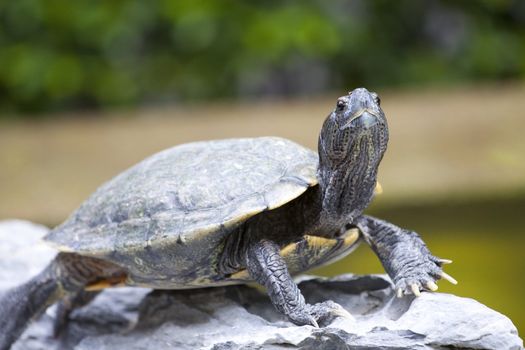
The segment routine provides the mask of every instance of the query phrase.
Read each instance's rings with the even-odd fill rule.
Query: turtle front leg
[[[364,238],[378,256],[386,271],[394,282],[398,297],[409,294],[419,296],[421,290],[437,291],[438,287],[435,282],[442,278],[456,285],[457,281],[441,270],[443,264],[452,263],[447,259],[441,259],[432,255],[423,241],[416,232],[403,229],[385,221],[369,216],[363,215],[356,220],[356,224],[363,234]]]
[[[247,249],[246,256],[246,263],[247,269],[251,277],[266,288],[269,296],[273,304],[278,311],[284,314],[294,323],[298,325],[310,325],[317,327],[327,324],[337,317],[351,317],[351,315],[339,305],[332,301],[327,301],[312,305],[306,303],[304,298],[288,271],[286,264],[280,254],[279,246],[273,242],[268,240],[263,240],[252,245]]]

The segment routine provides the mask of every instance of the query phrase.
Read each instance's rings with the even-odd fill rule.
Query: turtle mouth
[[[370,128],[378,124],[380,115],[379,117],[378,112],[369,108],[363,108],[351,114],[349,121],[344,124],[343,127],[344,128],[350,127],[354,122],[356,120],[359,118],[359,125],[366,128]]]

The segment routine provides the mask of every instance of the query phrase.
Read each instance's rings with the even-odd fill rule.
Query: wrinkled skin
[[[327,325],[335,317],[350,316],[343,308],[330,300],[312,305],[306,301],[290,275],[330,261],[334,256],[327,254],[321,258],[316,256],[321,241],[321,248],[333,244],[335,248],[330,253],[347,254],[349,249],[337,250],[350,228],[358,228],[360,237],[371,246],[395,284],[398,296],[409,294],[419,295],[421,291],[438,289],[435,282],[442,277],[454,283],[453,279],[442,271],[442,264],[450,261],[433,256],[417,234],[381,220],[362,214],[373,198],[378,168],[388,143],[388,129],[386,119],[376,94],[360,88],[338,99],[335,108],[325,120],[320,134],[318,150],[319,156],[318,185],[310,188],[300,196],[280,207],[252,216],[233,229],[221,245],[221,255],[209,270],[215,272],[210,281],[227,281],[238,277],[245,271],[248,277],[264,286],[274,306],[297,325]],[[71,253],[60,253],[42,273],[25,284],[8,291],[0,301],[0,315],[11,315],[0,319],[0,350],[8,349],[25,328],[30,319],[37,317],[51,304],[61,300],[55,330],[57,334],[65,324],[71,309],[85,304],[94,298],[94,293],[84,291],[95,285],[104,287],[129,282],[126,265]],[[292,254],[294,262],[287,262],[283,250],[296,243]]]

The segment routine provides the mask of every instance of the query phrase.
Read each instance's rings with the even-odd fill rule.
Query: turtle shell
[[[309,187],[317,184],[318,154],[291,141],[275,137],[232,139],[190,143],[174,147],[151,156],[122,173],[103,185],[93,194],[61,225],[50,232],[44,239],[60,250],[107,259],[116,262],[145,276],[149,274],[159,274],[162,269],[158,265],[170,261],[173,268],[181,269],[188,259],[203,261],[202,255],[211,253],[235,227],[254,215],[280,206],[301,195]]]

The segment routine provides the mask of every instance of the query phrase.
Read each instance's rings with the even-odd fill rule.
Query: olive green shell
[[[61,225],[50,232],[44,239],[60,250],[106,259],[125,267],[134,275],[133,279],[139,284],[155,279],[176,279],[186,273],[193,275],[206,274],[204,270],[199,273],[199,267],[209,266],[217,256],[225,237],[238,225],[254,215],[280,206],[299,196],[309,187],[317,184],[318,157],[316,153],[288,140],[275,137],[264,137],[248,139],[232,139],[191,143],[174,147],[153,155],[117,176],[102,186],[93,194]],[[173,275],[173,270],[177,270],[179,277]]]

